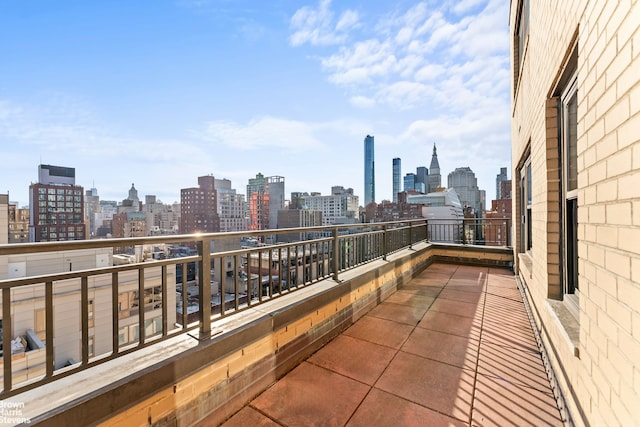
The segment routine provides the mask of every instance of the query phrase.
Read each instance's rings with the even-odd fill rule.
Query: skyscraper
[[[508,180],[507,175],[507,168],[503,166],[500,170],[500,175],[499,173],[496,177],[496,200],[499,200],[505,198],[501,190],[501,182],[506,181]]]
[[[50,241],[85,240],[86,234],[84,220],[84,192],[83,187],[75,185],[75,168],[46,165],[39,165],[39,181],[35,184],[31,184],[29,188],[30,210],[29,241],[33,242]]]
[[[393,202],[396,203],[398,202],[398,193],[402,190],[400,189],[401,177],[401,158],[394,158],[392,162],[393,173],[392,190],[393,191],[392,198]]]
[[[404,178],[403,180],[404,186],[403,184],[403,189],[405,192],[414,191],[415,189],[416,175],[413,173],[407,173]]]
[[[367,135],[364,140],[364,200],[365,206],[372,202],[375,202],[375,173],[374,150],[374,136]]]
[[[416,168],[416,175],[414,187],[415,190],[424,193],[428,193],[428,189],[429,185],[428,180],[428,170],[425,166],[421,166]]]
[[[428,180],[429,186],[427,193],[434,192],[441,186],[441,177],[439,164],[437,156],[437,152],[435,142],[434,144],[432,158],[429,170]]]
[[[483,195],[481,195],[481,190],[478,189],[477,180],[474,172],[468,167],[459,167],[448,175],[448,188],[454,188],[461,202],[463,207],[469,207],[473,209],[476,216],[480,217],[484,209]]]

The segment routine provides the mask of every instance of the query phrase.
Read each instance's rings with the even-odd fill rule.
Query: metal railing
[[[198,331],[200,340],[211,336],[212,321],[262,303],[328,278],[338,281],[341,272],[378,259],[427,239],[427,220],[410,220],[397,222],[273,230],[132,238],[0,245],[0,273],[3,265],[7,266],[7,278],[0,280],[2,324],[1,399],[5,398],[124,355],[178,334]],[[279,238],[293,233],[304,236],[304,241],[278,242]],[[56,272],[52,273],[40,264],[54,264]],[[31,266],[45,273],[29,275]],[[136,260],[119,266],[114,260]],[[96,261],[86,269],[87,257]],[[77,253],[82,262],[74,262]]]
[[[435,242],[476,245],[507,247],[511,247],[512,243],[511,230],[511,219],[507,218],[487,218],[483,219],[465,218],[461,220],[429,220],[428,228],[428,241]]]

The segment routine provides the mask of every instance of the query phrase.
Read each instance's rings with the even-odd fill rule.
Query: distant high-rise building
[[[135,186],[133,182],[132,185],[128,192],[128,197],[122,200],[121,204],[118,207],[118,213],[123,213],[138,212],[141,210],[141,206],[139,198],[137,188],[136,190]]]
[[[397,203],[398,199],[398,194],[401,190],[401,158],[394,158],[392,162],[393,172],[393,179],[392,184],[393,192],[392,197],[393,203]]]
[[[428,168],[421,166],[416,168],[416,176],[414,186],[414,190],[424,193],[428,193],[429,184],[428,181]]]
[[[276,176],[266,177],[262,174],[258,173],[255,178],[250,178],[247,187],[247,201],[249,205],[249,219],[248,230],[260,230],[273,229],[277,228],[278,211],[284,208],[285,180],[283,176]]]
[[[506,181],[508,180],[507,175],[507,168],[503,166],[500,170],[500,175],[499,173],[496,177],[496,200],[504,199],[505,198],[501,191],[501,182]]]
[[[374,149],[374,136],[367,135],[364,140],[364,200],[365,206],[370,203],[375,201],[375,172]]]
[[[304,196],[304,205],[305,209],[313,210],[322,212],[322,225],[345,224],[354,223],[357,221],[359,212],[359,203],[358,196],[354,195],[354,191],[350,188],[346,189],[341,186],[333,186],[331,196],[323,196],[318,193],[313,193],[308,196]]]
[[[19,208],[15,203],[9,202],[8,207],[8,243],[25,243],[29,242],[29,208]]]
[[[281,209],[278,213],[278,228],[291,228],[314,227],[322,225],[322,212],[308,209]],[[290,242],[306,240],[315,237],[317,233],[311,232],[300,232],[296,233],[288,233],[277,235],[277,242]]]
[[[95,218],[96,214],[100,212],[100,202],[97,190],[96,188],[92,188],[85,192],[85,218],[89,223],[89,235],[94,236],[96,231]]]
[[[217,193],[215,187],[215,178],[209,175],[198,177],[198,187],[181,189],[181,210],[180,233],[184,234],[216,232],[220,231],[219,218],[217,212]]]
[[[87,237],[84,220],[84,191],[82,187],[75,185],[75,168],[46,165],[39,165],[39,183],[29,185],[30,212],[29,239],[32,242],[76,240],[83,240]]]
[[[429,182],[427,193],[434,192],[441,187],[441,177],[440,168],[438,160],[436,146],[434,142],[432,157],[428,175],[428,184]]]
[[[7,244],[9,241],[9,194],[0,194],[0,244]],[[0,266],[6,271],[7,263],[7,257],[1,257],[4,259],[0,259]]]
[[[483,202],[483,195],[478,188],[477,179],[474,172],[468,167],[459,167],[448,175],[448,188],[452,188],[455,189],[463,208],[473,208],[475,216],[481,215],[484,209]]]
[[[220,224],[220,231],[225,232],[242,231],[247,230],[247,222],[248,224],[244,195],[236,193],[236,190],[232,188],[230,179],[215,179],[215,187],[217,191],[217,212],[219,216]]]
[[[408,173],[404,176],[403,183],[403,191],[408,192],[410,191],[415,190],[415,185],[416,175],[413,173]]]
[[[291,195],[291,199],[289,205],[289,209],[292,210],[296,210],[303,209],[304,205],[304,198],[305,196],[309,196],[309,192],[292,192]]]

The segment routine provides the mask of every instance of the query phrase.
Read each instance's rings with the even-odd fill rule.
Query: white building
[[[231,181],[227,179],[215,179],[214,185],[217,192],[217,211],[220,223],[220,232],[246,231],[248,227],[248,214],[244,195],[237,194],[236,190],[231,187]]]
[[[464,218],[462,206],[455,189],[449,188],[441,192],[434,192],[424,195],[411,195],[407,196],[407,203],[420,204],[425,205],[422,209],[422,215],[428,220],[429,240],[434,241],[457,242],[460,238]]]
[[[358,196],[354,195],[352,188],[345,189],[341,186],[333,186],[331,195],[324,196],[317,194],[303,196],[305,209],[313,210],[322,212],[322,225],[348,224],[357,222],[359,210],[359,203]]]

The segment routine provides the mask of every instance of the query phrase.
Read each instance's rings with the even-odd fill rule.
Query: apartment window
[[[564,261],[563,282],[563,288],[565,299],[574,302],[577,307],[578,276],[577,231],[577,213],[578,209],[577,196],[578,191],[577,180],[577,108],[578,96],[576,75],[574,74],[569,80],[560,97],[559,111],[561,128],[561,140],[562,190],[561,199],[562,203],[563,253]]]
[[[125,345],[138,342],[139,340],[139,328],[138,324],[132,324],[134,325],[124,326],[119,328],[119,345]]]
[[[532,185],[531,164],[531,160],[529,156],[525,161],[519,170],[520,184],[520,231],[521,240],[520,252],[526,252],[532,249]]]

